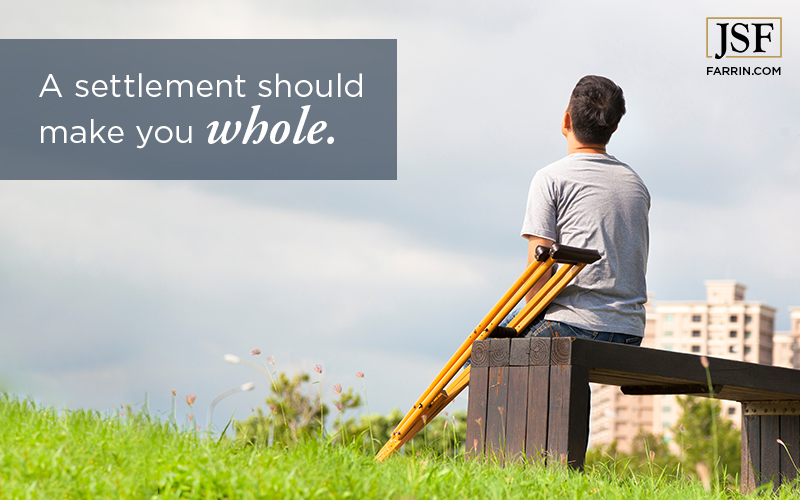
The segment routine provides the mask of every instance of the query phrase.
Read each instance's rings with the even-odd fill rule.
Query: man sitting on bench
[[[529,242],[528,265],[534,260],[537,245],[551,246],[555,241],[565,245],[599,250],[601,259],[585,268],[550,304],[543,317],[538,318],[523,332],[523,336],[576,337],[640,346],[644,334],[646,291],[645,277],[649,240],[648,218],[650,195],[642,180],[633,169],[606,152],[606,146],[625,112],[625,104],[622,89],[608,79],[600,76],[585,76],[576,85],[562,119],[562,132],[567,140],[568,156],[539,170],[533,178],[528,195],[527,208],[521,233]],[[529,301],[548,279],[546,274],[526,296]],[[504,326],[514,317],[515,311],[500,326]]]

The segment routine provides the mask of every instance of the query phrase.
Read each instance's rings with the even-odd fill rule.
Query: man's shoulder
[[[545,180],[550,181],[562,178],[577,167],[569,156],[566,156],[549,164],[537,170],[534,176],[534,180],[544,181]]]
[[[615,170],[622,169],[637,177],[639,177],[631,166],[610,155],[588,154],[573,154],[564,157],[549,164],[538,170],[535,175],[540,177],[552,179],[577,178],[581,178],[587,175],[598,174],[603,175]]]
[[[570,168],[573,164],[573,160],[570,156],[566,156],[554,161],[543,167],[537,172],[549,173],[558,171],[565,168]]]
[[[573,153],[550,163],[539,170],[548,173],[555,173],[561,171],[569,171],[584,168],[591,165],[595,165],[624,166],[628,168],[631,167],[611,155],[580,153]]]
[[[549,188],[559,191],[582,187],[588,185],[599,187],[605,186],[610,189],[621,190],[638,193],[649,201],[650,196],[644,181],[631,166],[610,155],[588,154],[572,154],[551,163],[537,171],[532,184],[549,186]]]
[[[589,154],[572,154],[555,161],[540,169],[537,173],[553,176],[568,175],[578,173],[584,173],[597,172],[595,173],[614,172],[617,176],[622,170],[640,180],[641,179],[637,172],[628,164],[611,155]]]

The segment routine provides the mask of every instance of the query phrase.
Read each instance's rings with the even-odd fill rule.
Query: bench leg
[[[760,486],[771,482],[776,490],[783,483],[789,483],[798,477],[797,463],[800,456],[800,415],[796,414],[796,402],[785,404],[778,402],[752,402],[743,404],[743,414],[741,435],[742,439],[741,474],[741,493],[750,493]],[[778,443],[779,438],[783,444]]]
[[[589,372],[587,367],[572,365],[554,365],[550,365],[550,388],[547,448],[548,460],[552,463],[565,463],[576,470],[583,470],[588,436],[589,402]]]

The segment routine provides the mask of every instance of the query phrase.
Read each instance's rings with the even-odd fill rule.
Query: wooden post
[[[578,470],[583,470],[588,435],[589,401],[589,371],[587,367],[572,364],[571,354],[572,338],[553,338],[551,342],[550,361],[550,392],[548,418],[548,461],[567,465]]]
[[[760,452],[761,448],[760,443],[760,417],[756,416],[746,416],[743,410],[742,416],[741,435],[741,482],[740,489],[742,493],[748,493],[754,491],[760,483],[760,475],[761,465]]]
[[[488,389],[486,425],[485,454],[495,457],[501,464],[504,460],[505,456],[506,432],[506,422],[508,399],[508,382],[510,355],[510,339],[505,338],[501,339],[489,339],[489,360]]]
[[[796,466],[798,458],[800,458],[800,416],[796,415],[781,415],[780,420],[780,432],[782,441],[784,441],[786,448],[781,445],[780,452],[780,466],[782,481],[787,483],[796,479],[798,474]]]
[[[528,407],[529,395],[528,390],[529,368],[531,339],[527,338],[511,338],[508,381],[508,400],[506,416],[506,426],[505,455],[508,460],[514,460],[524,456],[526,440],[526,427],[528,420]]]
[[[760,426],[761,430],[760,443],[761,448],[760,452],[761,460],[761,484],[772,482],[776,490],[780,485],[780,445],[776,442],[780,434],[780,417],[776,415],[766,415],[758,417],[761,419]]]
[[[465,447],[467,457],[474,458],[484,454],[487,407],[489,364],[489,341],[483,341],[475,341],[472,346],[468,406],[468,416]]]
[[[539,460],[546,456],[550,464],[565,464],[579,470],[583,469],[587,441],[589,406],[588,367],[572,364],[571,354],[572,338],[533,338],[529,339],[489,339],[473,343],[469,394],[466,448],[469,456],[492,455],[502,463],[510,457],[521,457],[523,452],[528,459]]]
[[[748,493],[763,485],[771,482],[775,490],[782,484],[794,481],[799,474],[795,466],[800,454],[800,401],[757,401],[743,403],[742,438],[742,474],[741,489],[742,493]],[[778,442],[779,438],[783,445]]]
[[[547,446],[548,412],[550,392],[550,356],[551,338],[532,338],[530,346],[527,401],[526,437],[525,446],[526,457],[530,460],[543,461],[546,455]]]

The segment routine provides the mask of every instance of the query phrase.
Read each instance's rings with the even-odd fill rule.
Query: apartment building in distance
[[[773,365],[780,366],[796,369],[800,369],[800,307],[790,307],[790,319],[791,330],[788,332],[775,332],[773,339]]]
[[[659,302],[655,304],[651,301],[646,305],[647,319],[643,346],[652,348],[685,352],[771,365],[777,352],[773,344],[774,324],[776,309],[757,301],[745,301],[745,285],[729,280],[712,280],[706,282],[706,301]],[[669,441],[672,437],[671,428],[680,416],[680,408],[674,396],[668,395],[638,396],[624,396],[616,386],[592,385],[591,446],[604,446],[616,441],[620,451],[630,451],[635,436],[641,431],[662,435]],[[741,404],[723,400],[723,414],[732,420],[736,428],[741,425]],[[784,340],[780,340],[780,354],[789,349],[793,354],[798,346],[796,337],[784,350]],[[800,308],[792,311],[793,326],[800,331]],[[800,367],[800,354],[790,357]]]

